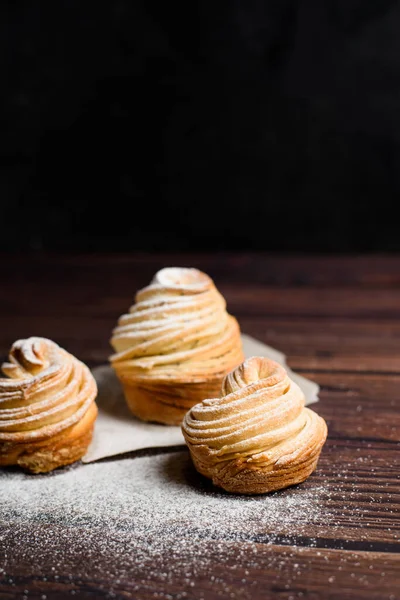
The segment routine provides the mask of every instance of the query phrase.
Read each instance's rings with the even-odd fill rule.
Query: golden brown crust
[[[229,374],[222,383],[222,397],[205,400],[192,408],[184,418],[182,429],[194,463],[198,471],[212,480],[214,484],[230,492],[246,494],[254,494],[270,492],[302,482],[314,471],[327,434],[326,422],[310,409],[304,407],[304,395],[298,386],[290,380],[284,368],[273,361],[265,358],[251,357]]]
[[[220,388],[222,378],[218,378],[214,381],[210,381],[197,383],[182,383],[173,388],[170,385],[167,389],[161,386],[157,387],[136,385],[132,385],[122,379],[122,383],[125,395],[126,401],[132,413],[143,421],[158,421],[168,425],[180,425],[183,417],[192,406],[197,403],[199,398],[211,395],[215,395]]]
[[[128,404],[133,413],[141,419],[169,424],[180,424],[187,410],[207,395],[213,395],[219,391],[224,376],[243,360],[240,332],[236,319],[227,313],[225,301],[207,275],[195,269],[168,268],[158,272],[150,285],[136,293],[136,302],[130,309],[129,313],[120,318],[111,340],[115,353],[110,359],[123,386]]]
[[[0,378],[0,466],[17,465],[32,472],[46,472],[60,466],[69,464],[79,459],[84,455],[91,440],[98,409],[94,401],[97,393],[96,383],[88,368],[74,357],[49,340],[35,337],[16,342],[11,349],[8,362],[2,365],[2,369],[7,378]]]

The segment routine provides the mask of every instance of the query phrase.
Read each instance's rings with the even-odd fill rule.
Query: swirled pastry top
[[[183,433],[193,453],[199,452],[199,459],[206,465],[238,458],[245,459],[247,464],[251,463],[267,470],[273,464],[296,460],[310,451],[310,445],[320,448],[326,437],[326,426],[324,420],[314,412],[304,406],[305,399],[302,391],[288,376],[284,368],[274,361],[265,358],[253,357],[248,359],[224,379],[221,398],[205,400],[194,406],[185,416],[182,426]]]
[[[97,393],[96,383],[88,368],[73,356],[48,339],[37,337],[31,337],[14,343],[9,354],[9,361],[2,364],[2,370],[6,378],[0,378],[0,442],[20,442],[35,441],[55,435],[78,422],[85,414],[93,403]]]
[[[185,378],[185,373],[190,373],[191,377],[202,377],[229,370],[242,361],[242,351],[239,327],[235,318],[227,313],[225,300],[217,290],[211,278],[197,269],[181,268],[165,268],[157,273],[150,285],[139,291],[136,296],[136,301],[127,314],[120,317],[118,325],[114,330],[111,343],[116,353],[109,359],[120,370],[134,371],[141,377],[154,376],[148,371],[156,369],[158,379]]]

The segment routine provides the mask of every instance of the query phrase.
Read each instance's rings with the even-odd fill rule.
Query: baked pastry
[[[75,462],[85,454],[92,437],[94,424],[97,414],[97,408],[94,401],[97,393],[96,383],[88,368],[73,356],[48,339],[35,337],[14,342],[9,355],[9,361],[2,364],[2,370],[6,378],[0,378],[0,466],[17,465],[33,473],[48,472],[60,466]]]
[[[196,469],[202,474],[211,479],[215,485],[233,493],[256,494],[270,492],[303,482],[314,470],[327,435],[327,427],[325,421],[310,409],[304,407],[305,397],[297,384],[290,380],[284,368],[274,361],[265,358],[253,357],[248,359],[224,379],[221,398],[207,399],[193,407],[184,418],[182,429]]]
[[[211,278],[197,269],[181,268],[164,268],[157,273],[150,285],[139,291],[136,296],[136,302],[125,315],[121,316],[113,333],[111,343],[115,351],[110,360],[123,386],[127,402],[133,414],[143,420],[175,425],[180,424],[188,409],[205,397],[219,393],[224,376],[243,361],[243,355],[239,327],[236,319],[227,313],[225,300],[215,287]]]

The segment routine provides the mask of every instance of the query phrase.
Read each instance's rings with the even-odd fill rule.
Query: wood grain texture
[[[399,596],[396,584],[400,567],[400,556],[392,553],[366,552],[355,552],[281,545],[256,544],[223,542],[214,543],[206,541],[197,545],[195,559],[177,561],[175,556],[167,554],[154,560],[153,568],[144,570],[127,556],[114,559],[101,554],[87,554],[83,560],[69,553],[57,568],[57,575],[45,564],[32,570],[32,562],[28,558],[20,559],[17,550],[15,558],[11,558],[12,574],[1,586],[1,598],[21,598],[25,595],[36,600],[54,600],[74,596],[81,598],[138,598],[148,600],[156,598],[168,599],[213,600],[224,598],[238,598],[248,600],[256,598],[276,598],[287,600],[304,598],[334,600],[366,599],[371,600],[397,600]],[[46,528],[37,525],[32,527],[31,536],[39,544],[46,544]],[[83,539],[86,531],[82,529],[81,534]],[[50,556],[48,562],[53,564]]]
[[[2,522],[0,528],[0,598],[61,598],[75,596],[85,598],[209,598],[356,599],[397,600],[400,596],[400,453],[400,257],[291,257],[219,254],[187,256],[114,255],[100,256],[3,256],[0,295],[0,354],[5,355],[14,339],[34,335],[48,336],[91,365],[103,363],[110,353],[109,336],[118,316],[132,303],[136,289],[147,284],[158,267],[172,265],[195,266],[209,272],[227,299],[229,310],[239,318],[242,330],[287,353],[290,366],[317,381],[321,387],[320,402],[315,408],[327,421],[330,433],[316,473],[303,486],[324,488],[322,518],[299,536],[294,528],[260,526],[249,539],[233,543],[227,539],[202,541],[185,564],[168,554],[155,560],[151,568],[105,551],[96,556],[65,548],[61,531],[57,577],[52,570],[54,556],[33,568],[28,554],[20,549],[21,529]],[[46,548],[46,536],[58,533],[39,523],[28,525],[23,538],[34,547]],[[14,550],[2,557],[1,540]]]

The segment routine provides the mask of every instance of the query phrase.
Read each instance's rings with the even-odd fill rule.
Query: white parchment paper
[[[93,440],[83,460],[86,464],[102,458],[121,454],[127,452],[147,448],[176,446],[184,444],[183,436],[179,427],[145,423],[135,418],[130,412],[125,402],[121,386],[112,368],[108,364],[93,369],[93,374],[97,382],[99,392],[97,400],[99,413],[95,428]],[[319,386],[315,383],[294,372],[287,366],[285,355],[273,348],[262,343],[248,335],[242,334],[242,339],[245,356],[266,356],[285,366],[289,375],[302,389],[305,395],[307,405],[318,401]]]

